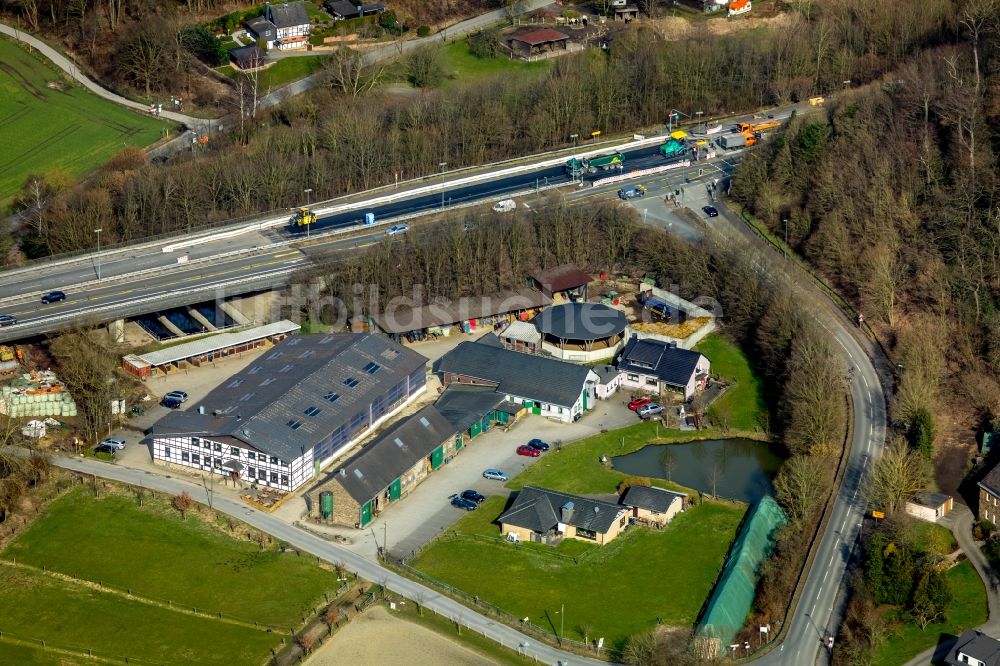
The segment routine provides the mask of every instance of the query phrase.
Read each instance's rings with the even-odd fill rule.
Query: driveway
[[[503,483],[484,479],[481,472],[488,468],[501,469],[513,477],[532,464],[548,465],[552,451],[535,458],[516,455],[516,447],[536,437],[553,445],[570,442],[635,423],[637,417],[626,408],[617,394],[611,400],[599,402],[596,408],[575,424],[565,424],[534,415],[525,417],[506,432],[497,428],[466,442],[460,453],[440,469],[431,474],[401,501],[384,512],[364,530],[309,525],[312,530],[342,536],[350,541],[346,547],[370,559],[376,559],[377,549],[387,539],[389,552],[396,557],[410,557],[464,515],[464,511],[451,506],[449,500],[451,496],[466,489],[474,489],[487,496],[511,494]],[[306,513],[306,504],[300,496],[282,505],[274,514],[285,522],[293,523]]]

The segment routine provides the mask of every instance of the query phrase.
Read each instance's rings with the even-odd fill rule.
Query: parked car
[[[516,451],[518,455],[529,457],[539,457],[541,453],[540,451],[527,445],[520,445]]]
[[[535,438],[527,442],[527,447],[528,446],[539,451],[544,452],[550,450],[550,445],[542,440]]]
[[[173,390],[164,395],[164,400],[171,399],[177,400],[181,403],[185,402],[188,398],[188,394],[186,392],[179,390]]]
[[[660,414],[664,412],[664,409],[659,403],[652,402],[638,409],[637,413],[640,418],[644,420]]]
[[[124,448],[126,443],[124,439],[116,438],[106,438],[100,442],[98,446],[108,446],[113,448],[116,450],[120,450]]]
[[[12,315],[0,314],[0,327],[8,326],[17,324],[17,319]]]
[[[703,210],[708,217],[713,218],[718,216],[719,214],[718,210],[713,206],[703,206]]]
[[[177,398],[171,397],[164,397],[160,404],[165,407],[172,409],[180,408],[182,401]]]
[[[484,470],[483,475],[484,478],[493,480],[502,481],[507,481],[509,478],[507,474],[500,470],[491,468]]]
[[[476,491],[468,489],[461,493],[460,497],[474,502],[479,504],[485,501],[486,497]]]
[[[456,496],[451,499],[451,505],[468,511],[475,510],[478,506],[477,503],[464,497]]]
[[[640,409],[640,408],[653,402],[652,398],[646,397],[638,397],[633,399],[627,404],[629,410],[636,411]]]
[[[95,448],[95,453],[107,453],[113,455],[117,452],[117,449],[111,446],[107,445],[100,445]]]
[[[48,304],[63,301],[66,299],[66,295],[63,291],[53,290],[42,296],[41,303]]]
[[[386,230],[385,234],[389,236],[405,233],[409,228],[409,226],[405,224],[398,224],[392,226]]]

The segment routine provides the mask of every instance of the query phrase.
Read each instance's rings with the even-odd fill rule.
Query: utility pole
[[[311,188],[307,188],[303,190],[307,197],[307,209],[309,209],[311,202],[311,192],[314,190]],[[309,237],[310,233],[311,223],[306,225],[307,231],[307,241]],[[311,214],[311,209],[307,211]]]
[[[445,191],[442,183],[441,198],[441,204],[442,210],[445,206]],[[447,166],[447,162],[440,162],[439,165],[442,175]]]

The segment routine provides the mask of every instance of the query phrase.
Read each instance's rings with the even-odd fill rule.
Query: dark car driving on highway
[[[12,315],[0,314],[0,327],[8,326],[17,324],[17,319]]]
[[[66,299],[66,294],[62,291],[54,290],[49,292],[41,297],[41,303],[48,304],[63,301]]]

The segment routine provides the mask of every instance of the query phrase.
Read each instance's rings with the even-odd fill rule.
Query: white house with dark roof
[[[691,398],[698,389],[705,386],[710,370],[710,362],[705,356],[695,351],[680,348],[672,344],[650,339],[640,339],[633,337],[626,344],[618,358],[617,367],[622,374],[621,388],[646,391],[657,394],[664,390],[670,389],[681,392],[685,400]]]
[[[287,491],[295,490],[318,474],[323,467],[345,453],[425,390],[426,358],[381,336],[367,334],[296,335],[281,342],[186,411],[171,412],[146,431],[156,461],[238,478]]]
[[[273,48],[277,35],[276,26],[265,16],[258,16],[244,23],[248,35],[259,45],[265,49],[269,49]]]
[[[1000,666],[1000,641],[981,632],[973,629],[967,629],[960,636],[944,658],[943,663],[949,666]]]
[[[463,441],[455,438],[455,427],[433,406],[427,406],[415,414],[396,423],[371,442],[367,444],[308,491],[311,516],[342,525],[363,528],[382,512],[403,498],[433,471],[438,469],[461,450]]]
[[[265,11],[265,17],[275,26],[275,35],[274,46],[280,50],[303,48],[307,47],[310,34],[310,22],[305,1],[299,1],[274,5],[268,4]]]
[[[586,411],[594,408],[598,375],[585,366],[503,348],[495,335],[488,334],[479,340],[463,342],[440,358],[434,365],[434,370],[440,377],[445,388],[454,383],[489,386],[512,402],[519,404],[532,413],[567,422],[575,421]]]

